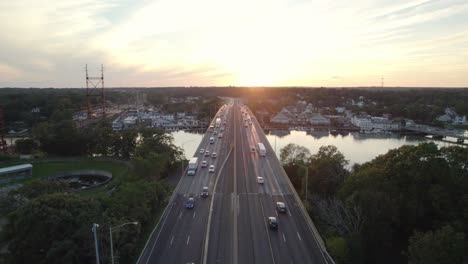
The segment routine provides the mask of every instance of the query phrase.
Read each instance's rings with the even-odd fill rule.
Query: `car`
[[[208,187],[203,187],[201,194],[201,197],[205,198],[209,196],[209,191]]]
[[[218,135],[216,134],[218,133],[216,129],[214,132],[214,135]]]
[[[203,168],[207,167],[207,162],[205,159],[203,162],[202,160],[201,167]]]
[[[217,156],[216,152],[213,152],[211,156],[214,160]]]
[[[215,167],[214,165],[210,165],[209,170],[210,173],[214,173]]]
[[[278,222],[276,218],[277,217],[268,217],[268,224],[270,228],[271,229],[275,230],[278,229]]]
[[[204,148],[200,149],[199,153],[203,153],[202,154],[206,151],[203,149]]]
[[[264,178],[259,176],[258,178],[257,176],[257,183],[262,184],[264,183]]]
[[[248,127],[248,124],[246,122],[244,126],[247,127]]]
[[[220,132],[218,135],[218,138],[222,138],[223,136],[222,132],[221,134]]]
[[[206,149],[204,156],[210,156],[210,152],[207,150]]]
[[[286,213],[287,211],[287,209],[285,203],[281,202],[277,202],[276,205],[277,211],[281,213]]]
[[[194,199],[195,198],[191,197],[187,200],[186,204],[186,208],[189,209],[193,209],[194,207],[194,202],[195,204]]]

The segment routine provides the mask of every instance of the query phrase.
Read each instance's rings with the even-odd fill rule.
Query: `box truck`
[[[194,158],[191,158],[189,162],[188,167],[187,175],[191,176],[195,175],[196,171],[198,167],[198,158],[196,157],[192,157]]]
[[[266,156],[266,149],[263,143],[259,142],[261,143],[258,143],[258,150],[260,155],[262,156]]]

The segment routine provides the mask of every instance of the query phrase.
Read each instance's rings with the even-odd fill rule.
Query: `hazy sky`
[[[85,87],[84,67],[87,63],[91,75],[99,75],[100,63],[104,64],[106,86],[225,86],[230,85],[369,86],[380,85],[382,75],[387,86],[468,86],[468,0],[269,0],[147,0],[143,1],[127,0],[116,1],[106,0],[15,0],[0,2],[0,86],[29,87]]]

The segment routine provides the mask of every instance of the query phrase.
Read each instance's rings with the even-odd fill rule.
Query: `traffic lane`
[[[177,194],[173,202],[170,213],[163,226],[159,235],[157,235],[157,240],[156,242],[150,251],[151,256],[146,263],[164,263],[168,259],[174,258],[173,253],[173,246],[181,244],[180,238],[186,234],[187,230],[183,230],[178,227],[183,226],[182,222],[185,217],[184,214],[188,209],[182,207],[183,204],[185,204],[186,199],[182,194]]]
[[[188,224],[189,230],[187,231],[185,240],[186,241],[182,240],[182,246],[178,248],[176,247],[173,248],[177,251],[173,253],[178,256],[174,263],[200,263],[202,255],[203,249],[203,242],[205,237],[207,217],[208,215],[211,197],[210,195],[208,198],[197,198],[195,207],[192,213],[187,213],[185,216],[190,223]],[[181,252],[182,247],[184,250]],[[185,244],[185,249],[184,246],[184,242]]]
[[[320,263],[319,260],[314,258],[314,253],[310,244],[304,238],[308,235],[304,235],[304,231],[300,227],[307,224],[304,222],[301,223],[301,215],[297,215],[295,208],[298,204],[286,198],[293,195],[278,195],[276,196],[272,196],[272,205],[277,212],[275,205],[278,201],[286,203],[287,211],[286,213],[278,213],[278,220],[280,228],[278,230],[280,231],[282,240],[287,248],[293,262],[291,263]],[[310,233],[310,231],[305,230],[305,233]]]
[[[246,146],[246,139],[245,135],[241,132],[238,139],[236,151],[238,168],[237,173],[238,174],[237,189],[238,193],[251,193],[255,192],[258,188],[255,182],[256,176],[256,172],[254,167],[251,161],[252,158]]]
[[[157,251],[153,253],[154,258],[151,259],[149,263],[185,263],[185,261],[192,259],[201,259],[201,242],[203,238],[206,225],[206,214],[209,208],[206,205],[208,201],[204,202],[199,199],[195,199],[195,205],[194,209],[189,209],[185,208],[185,204],[187,197],[182,197],[175,206],[177,206],[176,214],[175,218],[169,219],[174,222],[174,225],[166,227],[170,233],[164,241],[160,239],[161,243],[158,249],[163,251]]]
[[[287,229],[286,225],[278,215],[274,205],[274,201],[271,196],[267,195],[261,196],[264,207],[265,215],[276,217],[278,221],[278,229],[274,230],[270,229],[269,235],[273,252],[275,263],[310,263],[302,259],[302,252],[298,252],[295,248],[290,247],[288,243],[293,242],[287,240],[284,233]]]
[[[266,217],[263,212],[260,197],[258,194],[239,194],[239,232],[239,263],[273,263],[272,248],[271,250]]]
[[[161,218],[157,228],[151,236],[150,241],[145,249],[145,252],[143,252],[142,257],[139,263],[151,263],[150,260],[154,255],[159,256],[164,250],[164,243],[169,239],[173,225],[175,225],[177,220],[177,216],[179,213],[179,209],[175,206],[181,198],[182,195],[176,194],[173,201],[168,205],[167,209],[167,213]]]
[[[289,236],[294,237],[294,235],[298,236],[300,241],[299,245],[303,247],[302,252],[306,252],[308,257],[312,263],[326,263],[325,259],[320,248],[316,239],[313,232],[310,230],[305,218],[299,205],[296,200],[294,195],[284,195],[283,198],[288,206],[288,208],[292,217],[288,216],[284,216],[287,218],[289,224],[295,228],[289,231]],[[295,230],[296,234],[293,234]]]
[[[233,244],[233,232],[232,228],[233,224],[232,212],[233,208],[232,207],[234,196],[232,193],[227,194],[221,193],[215,193],[213,197],[214,201],[213,208],[212,217],[215,221],[211,221],[210,232],[210,236],[208,244],[208,250],[207,263],[232,263],[233,256],[232,252]]]

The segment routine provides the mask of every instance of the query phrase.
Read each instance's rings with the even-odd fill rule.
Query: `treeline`
[[[333,146],[324,146],[313,156],[306,148],[290,144],[281,150],[281,160],[286,171],[298,192],[305,199],[306,188],[308,200],[304,201],[336,263],[403,263],[422,264],[467,263],[468,233],[468,215],[465,210],[468,206],[468,149],[457,146],[438,148],[434,143],[424,143],[417,146],[402,146],[361,165],[354,165],[351,171],[347,169],[347,159]],[[306,168],[308,168],[308,189],[305,185]]]
[[[8,223],[2,234],[2,241],[8,244],[9,253],[5,257],[6,263],[92,263],[95,259],[94,243],[91,228],[92,223],[98,223],[100,251],[102,263],[110,263],[109,228],[128,222],[138,221],[138,226],[131,225],[113,232],[114,255],[118,256],[119,263],[130,263],[135,261],[147,234],[154,225],[155,217],[166,204],[170,189],[162,179],[182,158],[182,151],[174,145],[172,137],[157,129],[145,129],[118,134],[107,131],[106,126],[96,128],[94,152],[106,156],[116,156],[127,159],[131,169],[127,175],[122,176],[112,189],[104,191],[99,195],[89,195],[85,193],[68,193],[68,183],[54,180],[39,180],[29,183],[17,190],[9,192],[7,197],[1,198],[0,209],[4,215],[8,213]],[[115,141],[111,138],[117,138],[126,144],[117,150],[111,146]],[[63,140],[71,140],[62,135]]]
[[[106,88],[106,101],[115,104],[131,104],[135,102],[138,93],[145,93],[149,105],[162,105],[164,110],[170,113],[180,111],[192,112],[200,110],[200,105],[208,99],[215,99],[219,96],[245,98],[252,109],[276,112],[283,106],[294,103],[298,100],[305,100],[319,107],[328,107],[333,109],[337,106],[344,106],[356,112],[363,111],[373,115],[390,114],[394,117],[403,117],[413,119],[419,122],[428,123],[433,122],[434,118],[443,113],[444,107],[453,107],[459,114],[468,115],[468,89],[440,89],[432,88],[418,89],[402,88],[398,89],[362,88],[306,88],[284,87],[186,87],[172,88]],[[53,117],[57,106],[67,110],[66,114],[70,115],[76,111],[85,109],[85,89],[23,89],[5,88],[0,90],[0,104],[4,109],[6,122],[9,127],[22,127],[13,123],[18,121],[23,122],[26,128],[41,121],[45,121]],[[187,96],[198,96],[202,98],[197,102],[191,103],[172,103],[169,98],[183,98]],[[362,108],[350,105],[349,100],[360,101],[361,95],[365,104]],[[35,107],[40,107],[40,113],[30,112]],[[98,104],[96,96],[93,100],[93,105]]]

